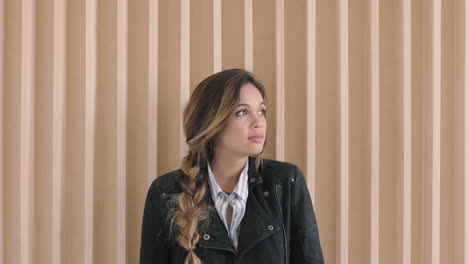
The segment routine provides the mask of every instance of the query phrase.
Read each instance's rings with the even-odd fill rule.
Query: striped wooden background
[[[468,72],[468,0],[170,0],[0,0],[0,227],[0,264],[138,263],[142,211],[148,185],[156,176],[179,167],[181,158],[187,150],[181,125],[181,112],[193,88],[205,77],[222,69],[241,67],[253,71],[266,86],[268,94],[268,142],[266,157],[295,163],[304,170],[316,211],[326,264],[396,263],[411,264],[468,264],[468,165]]]

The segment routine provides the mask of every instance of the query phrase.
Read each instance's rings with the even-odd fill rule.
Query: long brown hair
[[[204,200],[205,194],[208,190],[207,162],[211,160],[214,154],[214,136],[222,130],[225,122],[234,110],[240,95],[240,89],[244,84],[251,83],[258,89],[266,102],[266,95],[263,85],[255,79],[252,73],[241,69],[231,69],[217,73],[206,78],[195,88],[183,113],[183,122],[188,148],[188,154],[182,159],[181,169],[183,174],[179,179],[179,183],[183,191],[175,196],[175,204],[171,218],[171,223],[177,227],[178,232],[176,236],[180,246],[187,250],[188,254],[185,260],[185,264],[201,264],[200,260],[193,251],[199,239],[199,224],[208,218],[210,209]],[[263,152],[253,156],[256,168],[259,168]]]

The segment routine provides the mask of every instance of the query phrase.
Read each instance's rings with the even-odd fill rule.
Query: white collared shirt
[[[208,163],[209,184],[212,198],[216,208],[225,226],[229,236],[235,247],[237,249],[238,241],[238,237],[240,229],[240,224],[245,212],[246,204],[248,196],[248,177],[249,159],[247,159],[246,163],[233,192],[229,196],[224,192],[217,183],[215,178]],[[227,210],[229,203],[233,208],[231,223],[231,230],[228,229],[227,220],[226,218]]]

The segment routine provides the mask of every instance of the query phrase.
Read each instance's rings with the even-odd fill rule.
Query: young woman
[[[232,69],[217,73],[205,79],[196,87],[184,111],[184,124],[188,153],[183,160],[180,169],[165,174],[154,180],[148,192],[143,217],[140,256],[140,264],[166,263],[185,264],[214,263],[218,264],[231,263],[280,263],[315,264],[324,263],[320,244],[317,225],[308,189],[300,169],[293,164],[262,158],[266,136],[266,96],[264,88],[251,73],[240,69]]]

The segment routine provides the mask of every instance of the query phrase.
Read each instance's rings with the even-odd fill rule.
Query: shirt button
[[[210,239],[210,235],[208,234],[204,234],[203,239],[205,240],[209,240]]]
[[[274,229],[275,228],[271,225],[269,225],[268,228],[270,231]]]
[[[266,190],[264,193],[264,196],[268,196],[269,194],[268,190],[267,192]]]
[[[251,178],[250,180],[251,182],[255,182],[255,178]]]

